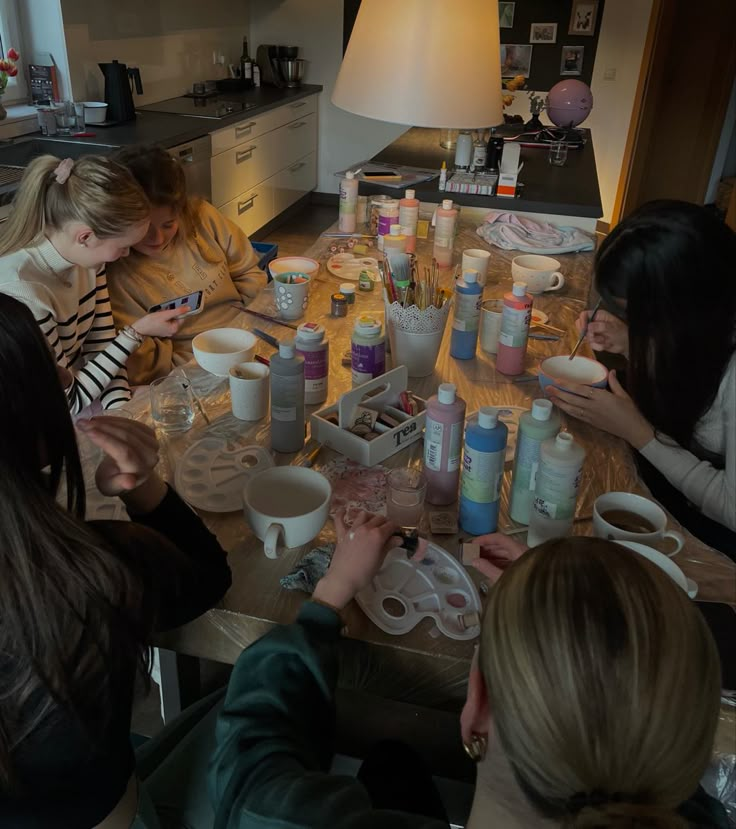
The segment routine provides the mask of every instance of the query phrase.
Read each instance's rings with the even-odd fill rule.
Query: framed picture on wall
[[[566,76],[574,76],[582,74],[584,47],[580,46],[562,46],[562,57],[560,70],[560,74]]]
[[[513,28],[514,15],[516,2],[498,2],[499,10],[499,28]]]
[[[582,36],[594,36],[598,9],[598,0],[573,0],[571,16],[569,25],[568,34]]]
[[[535,44],[552,44],[556,43],[558,23],[531,23],[530,43]]]
[[[529,45],[504,44],[500,44],[501,68],[501,73],[503,78],[512,78],[521,75],[525,77],[529,77],[531,65],[532,51],[533,47]]]

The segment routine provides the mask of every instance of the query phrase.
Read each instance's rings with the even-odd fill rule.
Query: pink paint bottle
[[[507,375],[517,375],[524,372],[524,362],[527,346],[533,299],[531,295],[527,293],[527,285],[523,282],[514,282],[512,291],[504,295],[504,300],[496,363],[497,371]]]
[[[420,202],[415,197],[415,190],[408,188],[405,192],[405,197],[399,201],[399,223],[402,229],[402,233],[407,236],[406,252],[413,253],[416,251],[416,234],[418,219]]]
[[[458,211],[453,205],[452,199],[445,199],[435,212],[435,232],[433,252],[433,256],[440,268],[448,268],[452,265],[453,247]]]
[[[424,463],[427,482],[426,499],[428,503],[436,505],[448,505],[457,501],[461,462],[466,406],[466,402],[456,395],[456,385],[449,383],[439,385],[437,394],[427,400],[424,445]]]

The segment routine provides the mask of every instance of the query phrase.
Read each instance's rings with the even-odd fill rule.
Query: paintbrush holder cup
[[[393,363],[394,367],[405,365],[410,377],[425,377],[432,374],[437,362],[450,310],[451,303],[446,303],[442,308],[430,307],[421,311],[416,305],[404,309],[397,301],[386,306],[386,317]]]

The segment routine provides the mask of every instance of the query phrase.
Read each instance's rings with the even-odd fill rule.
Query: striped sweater
[[[45,240],[38,245],[0,257],[0,291],[21,301],[29,307],[51,346],[58,364],[70,371],[75,379],[66,391],[72,413],[77,413],[98,398],[105,409],[117,408],[129,400],[131,395],[125,365],[127,360],[139,344],[136,340],[124,333],[117,333],[113,321],[105,271],[73,265],[59,254],[49,240]]]

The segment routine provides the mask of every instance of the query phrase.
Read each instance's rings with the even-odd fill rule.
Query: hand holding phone
[[[199,290],[190,294],[184,295],[150,307],[147,313],[155,313],[162,310],[172,310],[183,307],[189,308],[186,312],[180,315],[179,319],[199,313],[203,307],[203,291]]]

